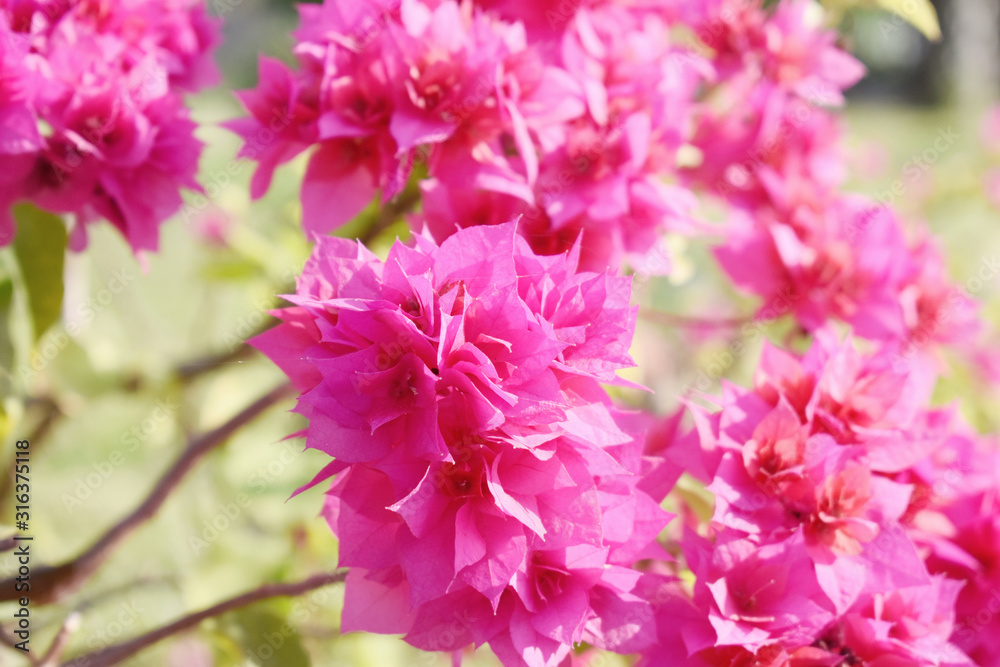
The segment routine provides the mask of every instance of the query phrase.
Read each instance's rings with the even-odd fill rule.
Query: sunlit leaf
[[[12,317],[14,286],[12,281],[8,279],[0,279],[0,368],[11,369],[14,364],[14,344],[10,326]]]
[[[22,205],[15,208],[15,217],[18,223],[18,231],[14,244],[14,250],[28,295],[34,340],[38,340],[47,329],[60,318],[64,288],[63,271],[67,237],[65,225],[59,217],[39,210],[29,205]]]
[[[309,667],[312,662],[302,644],[298,633],[287,620],[271,612],[251,609],[246,609],[231,613],[231,631],[244,650],[244,655],[253,658],[255,664],[265,667]]]
[[[886,27],[891,29],[900,26],[905,22],[911,24],[931,41],[939,41],[941,37],[941,29],[936,10],[930,0],[822,0],[827,9],[836,20],[845,12],[853,8],[877,7],[888,11],[896,16],[884,18]]]
[[[235,282],[240,283],[260,276],[262,272],[261,267],[257,264],[242,257],[235,257],[230,259],[213,262],[205,267],[202,273],[205,280],[216,282]]]
[[[930,0],[876,0],[877,5],[892,12],[910,23],[932,41],[938,41],[941,37],[941,30],[936,10]]]

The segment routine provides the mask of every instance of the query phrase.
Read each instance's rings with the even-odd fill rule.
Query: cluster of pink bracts
[[[310,151],[302,192],[303,224],[318,242],[279,325],[253,340],[302,390],[297,410],[309,419],[305,444],[333,457],[311,484],[330,483],[323,512],[340,541],[340,565],[349,567],[342,629],[400,634],[421,649],[455,652],[487,642],[506,666],[590,665],[598,648],[638,656],[642,666],[811,667],[1000,666],[1000,447],[965,426],[954,408],[929,407],[945,345],[974,343],[980,327],[974,302],[948,279],[941,254],[925,230],[911,236],[889,206],[840,192],[845,172],[837,117],[829,110],[864,73],[808,0],[803,0],[586,0],[330,0],[302,6],[295,69],[262,59],[259,88],[240,94],[250,116],[228,124],[248,141],[242,154],[258,161],[251,194],[263,195],[277,166]],[[159,223],[180,207],[179,189],[193,188],[199,147],[180,95],[210,81],[217,26],[194,1],[0,0],[0,243],[14,237],[9,207],[20,200],[75,216],[78,245],[86,223],[104,216],[118,227],[136,250],[156,248]],[[719,264],[736,285],[762,298],[761,318],[789,314],[813,341],[804,357],[767,346],[751,390],[724,383],[713,411],[691,400],[666,420],[616,407],[605,389],[626,366],[636,320],[629,279],[618,270],[669,273],[660,242],[666,232],[715,238]],[[322,236],[352,219],[379,197],[385,202],[407,191],[421,196],[411,243],[395,243],[384,262],[358,243]],[[660,508],[683,473],[705,484],[716,500],[710,521],[679,499],[679,518]],[[697,208],[706,199],[725,203],[726,221],[709,225]]]
[[[336,476],[323,511],[341,543],[340,564],[350,567],[342,629],[406,634],[408,642],[427,650],[452,651],[487,641],[506,664],[556,664],[580,641],[613,650],[633,643],[639,630],[628,615],[650,612],[633,591],[641,574],[630,567],[639,559],[666,557],[654,542],[670,518],[657,504],[663,493],[647,478],[641,443],[616,422],[616,412],[600,383],[614,381],[615,370],[631,365],[628,350],[635,321],[629,279],[602,273],[577,272],[577,255],[537,256],[510,224],[464,229],[439,246],[419,237],[413,248],[397,243],[384,263],[354,242],[323,238],[306,268],[292,308],[278,312],[284,324],[254,339],[255,345],[279,364],[302,391],[298,411],[309,418],[306,444],[336,457],[314,483]]]
[[[183,94],[215,82],[217,75],[211,52],[218,40],[218,24],[208,18],[203,4],[195,0],[0,0],[0,159],[5,167],[0,172],[0,246],[13,241],[16,227],[9,208],[15,203],[27,200],[46,210],[76,216],[71,245],[78,250],[86,244],[86,224],[105,218],[115,225],[136,251],[157,249],[159,225],[181,208],[181,188],[200,189],[196,179],[201,143],[193,137],[195,126],[183,104]]]
[[[924,231],[912,240],[890,207],[839,192],[845,172],[833,106],[863,73],[808,2],[688,2],[332,1],[302,7],[297,71],[265,59],[259,89],[241,94],[250,116],[230,126],[248,137],[275,123],[281,130],[260,157],[253,194],[263,194],[277,165],[312,149],[302,193],[305,228],[324,234],[357,215],[377,195],[392,199],[416,177],[422,201],[412,244],[395,244],[384,263],[356,243],[321,238],[279,326],[254,341],[302,390],[298,411],[310,419],[305,442],[335,458],[313,484],[333,479],[323,512],[341,543],[341,565],[350,567],[342,629],[403,634],[414,647],[448,652],[487,642],[505,665],[586,665],[596,654],[580,645],[639,655],[641,666],[999,666],[1000,534],[993,511],[1000,485],[1000,452],[964,425],[953,409],[928,408],[941,345],[974,340],[978,327],[974,303],[948,281],[940,254]],[[616,409],[602,387],[625,365],[634,322],[628,281],[614,276],[621,265],[668,272],[656,246],[664,231],[711,236],[723,232],[715,255],[735,284],[763,297],[762,312],[789,313],[814,340],[804,358],[768,346],[751,391],[725,384],[714,413],[692,402],[667,421]],[[683,472],[703,482],[715,496],[714,515],[705,523],[690,509],[674,521],[658,507]],[[725,201],[730,214],[721,229],[697,220],[695,193]],[[844,340],[832,323],[848,324],[854,335]]]

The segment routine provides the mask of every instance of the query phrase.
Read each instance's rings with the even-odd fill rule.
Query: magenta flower
[[[962,583],[935,576],[928,584],[918,587],[903,588],[884,595],[875,595],[844,616],[826,631],[816,644],[831,653],[850,657],[861,664],[933,666],[977,665],[959,648],[949,641],[954,627],[954,602]]]
[[[228,124],[248,142],[241,153],[261,162],[252,190],[255,197],[266,192],[273,169],[318,142],[319,146],[311,157],[302,193],[305,229],[325,233],[342,225],[363,209],[380,190],[384,201],[403,191],[417,157],[448,161],[448,156],[476,151],[503,155],[498,142],[512,110],[503,103],[500,89],[507,61],[524,48],[523,30],[478,13],[468,13],[452,0],[434,4],[411,0],[389,5],[328,0],[323,6],[301,6],[302,25],[296,53],[302,68],[294,73],[271,61],[262,61],[259,89],[240,95],[252,118]],[[507,167],[506,175],[523,182],[524,177]],[[333,213],[325,203],[332,199],[341,203]],[[434,147],[434,154],[416,152]],[[259,142],[261,133],[271,140]]]
[[[68,2],[50,6],[33,2],[0,2],[0,35],[6,59],[8,47],[21,54],[24,69],[12,68],[0,88],[1,113],[8,115],[0,148],[17,156],[0,184],[0,225],[11,231],[7,210],[11,203],[25,199],[51,211],[73,215],[76,222],[71,242],[77,250],[86,244],[86,225],[104,217],[117,227],[136,251],[157,249],[159,225],[181,207],[180,189],[200,190],[195,178],[201,145],[193,136],[194,128],[180,94],[215,81],[216,75],[209,56],[218,41],[218,25],[207,18],[204,7],[191,1],[106,3]]]
[[[716,102],[700,107],[694,144],[702,151],[702,161],[686,171],[693,181],[737,205],[751,208],[774,207],[785,215],[800,205],[820,211],[844,178],[844,158],[839,148],[839,122],[823,107],[843,103],[842,91],[856,83],[865,72],[860,63],[836,46],[836,32],[824,28],[811,14],[811,3],[801,0],[779,3],[768,11],[758,2],[719,0],[696,5],[691,20],[699,37],[714,51],[711,61],[716,71],[712,94]]]
[[[288,308],[276,313],[284,322],[253,342],[284,369],[303,392],[296,410],[309,418],[306,445],[336,457],[313,483],[335,476],[323,513],[341,541],[340,564],[351,568],[344,628],[406,633],[409,643],[431,650],[451,650],[488,641],[513,664],[554,665],[580,640],[611,648],[642,643],[637,622],[612,632],[608,612],[646,604],[631,593],[638,576],[626,568],[638,559],[663,555],[654,542],[669,517],[637,484],[644,469],[641,442],[622,429],[600,382],[615,382],[615,372],[631,364],[628,352],[636,312],[629,304],[629,280],[612,275],[576,272],[577,254],[537,257],[511,224],[460,230],[439,247],[418,236],[413,247],[395,244],[384,264],[354,242],[321,237]],[[476,616],[447,648],[436,644],[456,607]],[[375,589],[384,604],[359,602]]]
[[[581,240],[580,266],[598,271],[627,259],[637,264],[656,247],[663,231],[687,229],[696,201],[687,187],[666,182],[688,137],[693,101],[711,66],[688,49],[674,46],[670,33],[677,14],[664,7],[607,3],[574,8],[550,32],[538,31],[530,12],[510,16],[504,3],[469,4],[407,0],[401,4],[328,2],[304,8],[295,52],[302,67],[296,73],[263,61],[259,87],[240,96],[252,117],[228,124],[248,141],[242,153],[261,162],[254,184],[255,197],[266,191],[274,167],[316,144],[302,187],[304,228],[324,234],[353,218],[379,193],[385,202],[404,190],[417,160],[425,162],[429,178],[420,184],[426,206],[412,222],[441,242],[460,227],[500,223],[522,214],[521,231],[537,253],[561,254]],[[275,136],[264,147],[254,147],[260,135]],[[323,204],[334,199],[341,203],[332,215]]]
[[[20,183],[31,170],[33,155],[43,147],[43,140],[38,131],[34,101],[40,78],[25,64],[30,48],[28,37],[12,31],[7,14],[0,11],[0,152],[6,167],[0,175],[0,244],[5,244],[14,238],[14,223],[9,213],[10,205],[21,197]]]
[[[729,238],[714,251],[721,265],[736,285],[765,299],[761,310],[792,314],[806,330],[814,331],[833,319],[847,322],[859,337],[896,343],[898,364],[921,364],[933,359],[936,346],[972,341],[977,334],[976,304],[948,278],[942,255],[926,235],[916,244],[907,242],[903,225],[891,208],[855,197],[833,200],[822,214],[800,208],[788,223],[765,211],[753,220],[742,218],[731,225]]]
[[[662,609],[655,616],[657,643],[649,655],[663,649],[681,664],[703,665],[758,664],[840,664],[829,657],[849,655],[878,664],[965,665],[983,645],[974,633],[961,637],[954,613],[955,599],[982,606],[983,594],[961,583],[975,580],[972,573],[991,561],[992,537],[975,546],[976,526],[991,525],[992,513],[984,498],[996,487],[995,451],[985,455],[983,444],[967,434],[951,411],[925,408],[936,376],[928,365],[898,365],[893,344],[864,355],[826,329],[819,330],[809,351],[800,358],[767,345],[751,391],[725,384],[716,414],[690,404],[703,455],[689,469],[710,479],[716,506],[705,537],[694,533],[690,522],[682,541],[687,564],[697,577],[692,597],[677,590],[658,603],[689,620],[678,626]],[[639,593],[655,604],[664,596],[644,588]],[[682,443],[685,437],[672,434],[671,441]]]
[[[704,586],[711,598],[709,618],[717,636],[715,646],[733,645],[755,650],[779,640],[788,645],[804,643],[833,619],[833,607],[822,595],[811,564],[800,545],[793,541],[758,547],[750,541],[739,540],[716,546],[706,573],[697,573],[704,578]],[[696,598],[703,592],[700,588],[695,594]]]

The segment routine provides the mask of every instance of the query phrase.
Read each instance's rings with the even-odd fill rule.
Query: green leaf
[[[14,214],[18,224],[18,231],[14,243],[14,250],[28,296],[30,313],[32,321],[34,341],[38,340],[47,329],[60,318],[64,290],[63,271],[67,237],[65,225],[59,217],[39,210],[29,205],[15,206]]]
[[[931,41],[939,41],[941,37],[941,30],[936,10],[930,0],[823,0],[823,4],[827,9],[834,21],[838,22],[845,12],[857,8],[868,8],[875,7],[894,13],[898,18],[888,19],[894,26],[904,21],[911,24]]]
[[[0,368],[13,368],[15,351],[13,339],[10,328],[13,300],[13,282],[8,279],[0,279]]]
[[[202,276],[205,280],[213,282],[244,282],[260,276],[264,272],[260,265],[243,257],[232,257],[218,260],[206,265],[202,271]]]
[[[311,663],[310,657],[303,646],[297,630],[291,626],[290,622],[275,613],[252,609],[245,609],[229,614],[226,631],[242,646],[245,657],[252,657],[254,663],[263,667],[310,667]]]
[[[926,36],[930,41],[939,41],[941,37],[941,30],[936,10],[930,0],[875,0],[877,5],[884,9],[894,13],[911,24]]]

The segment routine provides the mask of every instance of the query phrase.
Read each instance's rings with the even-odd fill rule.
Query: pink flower
[[[406,0],[402,4],[356,3],[328,0],[322,7],[302,7],[303,28],[296,34],[300,41],[295,50],[302,68],[294,73],[272,62],[261,63],[261,82],[257,89],[241,96],[253,119],[232,121],[228,126],[248,140],[243,153],[261,162],[254,184],[254,197],[266,192],[274,168],[312,145],[321,144],[311,157],[302,191],[304,227],[323,234],[342,225],[362,210],[380,190],[385,202],[404,190],[416,159],[446,163],[453,158],[474,155],[473,170],[489,172],[490,162],[483,154],[503,155],[499,141],[509,125],[518,121],[500,93],[506,69],[525,48],[523,30],[462,7],[453,0],[436,3]],[[253,139],[278,122],[277,139],[261,150],[253,148]],[[523,183],[525,176],[503,166],[506,178]],[[328,201],[339,202],[331,211]]]
[[[766,310],[792,313],[807,330],[815,330],[832,318],[848,322],[859,337],[899,343],[901,358],[924,357],[934,346],[966,340],[975,333],[975,304],[948,279],[942,257],[929,238],[913,245],[904,238],[902,223],[889,208],[856,198],[839,198],[821,215],[801,209],[788,223],[764,213],[752,221],[742,218],[734,221],[729,238],[714,251],[724,269],[738,286],[764,297]]]
[[[759,82],[752,76],[734,89],[723,88],[718,94],[725,102],[723,109],[742,109],[743,113],[712,113],[699,118],[693,143],[702,152],[700,163],[684,171],[691,182],[722,196],[732,204],[749,208],[773,208],[786,215],[801,207],[819,211],[845,179],[845,157],[841,149],[842,131],[838,118],[768,82]]]
[[[711,61],[716,70],[709,103],[698,108],[694,145],[702,152],[702,161],[685,171],[695,182],[739,205],[754,208],[772,206],[785,214],[803,205],[820,211],[843,181],[845,160],[838,144],[840,133],[836,119],[819,105],[840,105],[843,101],[842,91],[857,82],[865,72],[861,64],[836,46],[836,32],[825,29],[813,5],[803,0],[779,3],[768,12],[759,1],[720,0],[699,5],[690,18],[699,37],[714,51]]]
[[[952,641],[980,665],[996,664],[1000,654],[992,638],[1000,622],[996,614],[990,611],[998,605],[997,587],[1000,582],[1000,523],[997,519],[995,495],[1000,479],[1000,458],[995,438],[985,439],[972,434],[956,420],[954,415],[944,414],[930,425],[930,433],[940,432],[941,443],[928,461],[908,472],[922,491],[909,516],[911,531],[928,552],[927,563],[931,572],[964,582],[955,604],[954,630]]]
[[[251,197],[260,198],[269,189],[275,168],[305,150],[317,137],[316,120],[318,116],[315,91],[306,89],[283,63],[269,58],[261,58],[259,66],[259,83],[256,89],[237,93],[240,100],[250,113],[251,118],[228,121],[225,126],[243,137],[246,143],[240,150],[240,156],[257,160],[259,165],[251,181]]]
[[[600,382],[615,382],[615,371],[631,364],[628,352],[636,312],[629,304],[629,281],[612,275],[576,272],[577,254],[542,257],[533,254],[512,223],[460,230],[439,247],[419,236],[412,247],[395,244],[384,264],[354,242],[321,237],[294,294],[286,297],[294,306],[276,313],[284,322],[253,342],[286,371],[302,392],[297,410],[311,420],[304,434],[307,444],[336,458],[312,483],[335,477],[323,513],[341,541],[340,564],[354,568],[348,587],[344,629],[407,633],[408,642],[429,650],[451,650],[488,641],[513,664],[554,665],[581,639],[606,646],[642,641],[638,626],[610,631],[614,611],[646,604],[630,593],[638,576],[627,569],[638,558],[664,555],[652,546],[668,517],[637,484],[644,470],[641,442],[622,429]],[[477,616],[447,647],[438,640],[457,604]],[[367,605],[351,600],[376,584],[386,605]]]
[[[960,649],[949,641],[954,623],[954,605],[961,583],[935,576],[927,585],[901,589],[882,595],[876,595],[839,620],[837,624],[827,630],[817,644],[827,651],[851,658],[864,664],[908,665],[927,666],[976,664]]]
[[[379,191],[386,202],[406,187],[417,159],[426,162],[429,179],[420,185],[426,206],[413,220],[416,228],[429,230],[439,244],[460,226],[491,224],[523,215],[522,231],[536,252],[560,255],[580,240],[580,267],[599,271],[627,260],[636,265],[657,246],[663,231],[688,229],[696,200],[686,187],[665,182],[675,168],[678,151],[688,138],[692,101],[711,68],[688,49],[675,47],[670,32],[677,12],[644,3],[595,3],[594,8],[574,7],[551,33],[538,29],[533,13],[522,8],[510,17],[508,5],[407,0],[400,5],[327,1],[322,7],[305,7],[295,52],[301,64],[299,73],[262,71],[260,91],[242,95],[253,119],[231,122],[230,127],[248,139],[261,132],[276,110],[287,117],[291,106],[301,104],[306,110],[266,151],[243,150],[261,161],[254,196],[264,193],[273,167],[316,143],[303,186],[303,222],[306,229],[324,234],[354,217]],[[456,210],[471,214],[455,221]],[[328,201],[339,202],[330,213]]]
[[[987,111],[983,116],[980,123],[980,137],[988,149],[994,152],[1000,152],[1000,107],[994,106]]]
[[[811,638],[833,619],[833,607],[822,594],[811,563],[801,543],[793,540],[759,547],[748,540],[739,540],[717,545],[709,560],[703,564],[695,594],[696,603],[701,595],[710,598],[708,618],[715,632],[714,646],[740,646],[754,651],[778,640],[788,646],[808,644]],[[701,647],[689,645],[688,650],[696,650]]]
[[[12,241],[14,234],[14,223],[9,213],[10,205],[20,198],[20,182],[31,171],[32,155],[42,148],[43,141],[38,131],[36,115],[33,102],[38,84],[38,76],[24,64],[30,49],[28,38],[12,30],[7,14],[0,12],[0,153],[5,163],[5,168],[0,176],[0,246]]]
[[[214,74],[208,58],[218,39],[216,22],[208,20],[203,7],[191,1],[152,3],[129,2],[120,4],[72,2],[51,6],[32,3],[0,3],[0,32],[14,29],[3,41],[21,52],[31,79],[18,79],[17,69],[5,77],[14,86],[0,85],[0,113],[11,114],[8,132],[17,132],[21,139],[0,141],[0,146],[17,144],[17,157],[0,184],[1,225],[11,202],[25,199],[51,211],[76,215],[72,245],[79,250],[86,242],[86,225],[104,217],[117,227],[136,251],[157,249],[159,225],[181,207],[180,189],[200,190],[195,178],[201,145],[193,136],[194,125],[182,103],[180,89],[189,90],[213,81]],[[8,110],[4,97],[19,101],[19,111]],[[40,123],[48,128],[44,136],[37,134]]]
[[[996,208],[1000,208],[1000,168],[994,167],[986,172],[983,177],[983,189],[988,201]]]
[[[969,512],[992,485],[990,474],[963,476],[956,471],[972,464],[980,449],[948,412],[925,409],[934,377],[925,369],[896,368],[892,345],[865,355],[827,330],[819,330],[811,349],[800,358],[767,346],[752,391],[727,385],[719,402],[722,411],[711,416],[694,405],[690,407],[712,479],[709,489],[717,496],[708,540],[687,532],[683,540],[687,560],[698,579],[692,604],[711,615],[714,604],[723,620],[711,621],[716,634],[690,630],[684,642],[689,654],[714,664],[729,664],[717,648],[732,644],[753,652],[776,643],[789,655],[806,646],[827,651],[837,642],[860,655],[913,655],[924,664],[953,664],[937,657],[942,650],[959,656],[952,663],[965,664],[961,651],[947,644],[952,622],[947,616],[959,589],[954,583],[929,577],[925,557],[932,571],[967,580],[973,561],[957,542],[957,517],[979,522],[979,510]],[[780,615],[764,612],[757,618],[737,609],[747,592],[729,595],[731,576],[723,574],[748,558],[761,558],[776,551],[789,563],[801,559],[808,574],[800,574],[811,600],[831,612],[829,617],[800,636],[785,636],[783,628],[769,625]],[[826,624],[870,608],[876,620],[853,620],[837,627],[856,635],[838,640]],[[881,625],[890,618],[900,625],[886,636]],[[697,588],[703,584],[715,593],[710,602]],[[734,545],[739,545],[740,558],[729,557]],[[756,563],[746,571],[764,571]]]
[[[700,38],[715,51],[715,60],[721,76],[728,78],[738,77],[745,70],[759,68],[762,78],[775,82],[803,97],[824,104],[838,104],[843,102],[841,91],[855,84],[866,72],[860,62],[836,46],[837,34],[823,26],[821,17],[806,0],[795,0],[778,4],[769,14],[763,7],[763,2],[744,2],[740,0],[715,0],[698,5],[692,22]]]

